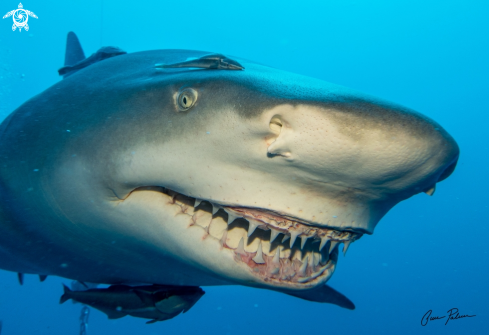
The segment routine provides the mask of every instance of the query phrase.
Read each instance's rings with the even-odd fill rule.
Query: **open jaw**
[[[292,218],[281,216],[274,212],[261,209],[242,207],[230,207],[205,200],[193,198],[164,188],[158,188],[160,192],[166,195],[169,203],[174,206],[179,206],[178,212],[189,216],[189,228],[193,226],[201,228],[205,232],[203,239],[210,238],[215,239],[221,245],[221,251],[232,253],[233,259],[240,265],[246,268],[258,281],[268,285],[295,288],[315,286],[328,280],[334,272],[338,256],[339,245],[343,242],[343,250],[345,254],[350,244],[361,237],[361,233],[349,231],[341,231],[330,228],[314,226]]]

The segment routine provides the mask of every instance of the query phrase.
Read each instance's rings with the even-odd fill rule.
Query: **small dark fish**
[[[128,315],[136,317],[151,319],[148,323],[167,320],[172,318],[183,312],[187,312],[205,293],[200,287],[184,286],[166,286],[162,285],[140,286],[113,285],[108,288],[102,289],[90,289],[83,291],[73,291],[64,285],[64,293],[60,299],[60,304],[69,299],[88,305],[101,311],[107,315],[109,319],[116,319]]]

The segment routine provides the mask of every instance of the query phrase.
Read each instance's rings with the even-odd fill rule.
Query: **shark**
[[[350,300],[326,284],[335,271],[340,251],[344,252],[365,234],[370,235],[383,216],[398,203],[422,192],[433,195],[437,184],[451,175],[457,164],[459,149],[455,140],[435,121],[406,107],[321,80],[284,71],[240,58],[192,50],[158,50],[128,53],[114,47],[106,47],[86,59],[76,34],[69,32],[64,66],[59,72],[64,78],[26,102],[8,116],[0,126],[0,268],[24,274],[53,275],[92,283],[189,286],[241,285],[278,291],[307,300],[332,303],[350,309],[355,307]]]

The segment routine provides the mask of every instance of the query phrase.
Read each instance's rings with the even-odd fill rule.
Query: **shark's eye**
[[[179,93],[177,101],[179,110],[182,111],[186,111],[193,107],[197,99],[197,92],[193,89],[189,88],[185,88]]]

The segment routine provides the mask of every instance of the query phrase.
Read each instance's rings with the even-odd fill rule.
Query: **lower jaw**
[[[227,208],[221,205],[216,212],[216,205],[204,200],[196,203],[196,199],[165,189],[161,188],[160,192],[166,194],[169,205],[180,206],[179,210],[191,218],[189,226],[200,227],[204,232],[203,239],[210,238],[219,242],[222,251],[232,253],[232,257],[236,263],[247,271],[256,279],[256,283],[264,286],[289,289],[305,289],[315,287],[328,281],[334,272],[338,257],[338,249],[341,242],[345,243],[346,247],[359,236],[352,235],[351,239],[330,240],[325,244],[319,239],[306,239],[303,243],[299,237],[295,243],[291,243],[287,230],[279,230],[284,236],[276,236],[271,242],[271,236],[273,229],[267,229],[266,225],[259,226],[249,234],[248,233],[252,225],[246,221],[257,223],[253,219],[239,218],[228,224]],[[229,213],[234,213],[233,209],[229,208]],[[342,232],[337,232],[336,236],[341,236]]]
[[[328,281],[335,271],[338,255],[338,248],[336,247],[330,255],[330,259],[324,263],[315,261],[312,252],[301,260],[296,259],[292,260],[288,257],[280,258],[278,262],[274,260],[274,256],[262,255],[263,263],[258,263],[254,261],[257,253],[240,253],[233,249],[228,249],[234,252],[236,262],[244,264],[256,276],[261,279],[264,283],[271,284],[275,286],[284,286],[296,288],[304,288],[314,286]]]

